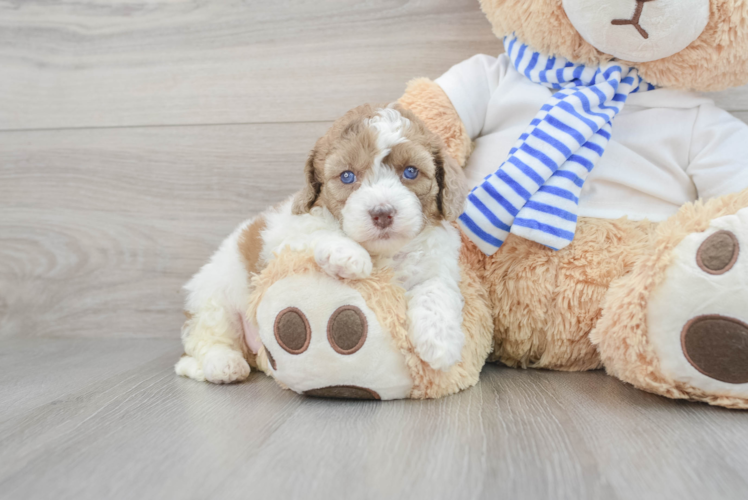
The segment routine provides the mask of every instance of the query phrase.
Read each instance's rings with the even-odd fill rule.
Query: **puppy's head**
[[[318,140],[306,164],[306,186],[295,198],[293,208],[295,214],[307,213],[315,206],[326,207],[340,222],[345,233],[373,253],[391,253],[416,236],[425,228],[442,220],[454,221],[462,211],[466,189],[464,176],[460,167],[446,154],[441,139],[427,129],[415,115],[398,104],[392,104],[384,108],[376,108],[366,105],[355,108],[334,123],[325,136]]]

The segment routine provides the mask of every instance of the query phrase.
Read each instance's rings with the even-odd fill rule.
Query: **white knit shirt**
[[[676,212],[683,204],[701,198],[707,199],[748,188],[748,125],[715,106],[713,101],[698,94],[667,89],[660,89],[630,96],[622,112],[614,119],[612,138],[603,156],[586,181],[580,197],[579,215],[588,217],[663,220]],[[471,189],[499,167],[516,141],[551,95],[550,89],[532,82],[514,69],[507,56],[503,54],[497,58],[480,54],[456,65],[436,81],[448,95],[476,146],[467,164],[466,173]]]

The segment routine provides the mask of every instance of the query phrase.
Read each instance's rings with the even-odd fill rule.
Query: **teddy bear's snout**
[[[710,21],[710,0],[563,0],[562,5],[568,19],[585,41],[601,52],[610,55],[614,58],[635,63],[649,62],[667,58],[681,51],[697,40]]]
[[[641,26],[640,22],[645,2],[646,3],[651,2],[656,0],[637,0],[636,10],[632,19],[616,19],[611,22],[611,24],[617,26],[632,25],[639,33],[644,39],[649,39],[649,33]]]

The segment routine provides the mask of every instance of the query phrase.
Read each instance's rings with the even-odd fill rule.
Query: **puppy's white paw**
[[[315,259],[317,263],[325,272],[334,277],[339,277],[347,279],[359,279],[368,277],[372,271],[372,263],[370,254],[360,245],[356,242],[339,239],[319,243],[315,250]]]
[[[415,349],[419,357],[430,365],[435,370],[447,371],[452,368],[455,364],[461,361],[461,355],[462,345],[455,345],[432,338],[423,337],[419,341],[415,341]]]
[[[202,368],[197,360],[194,358],[185,354],[178,361],[175,366],[175,371],[177,375],[190,378],[199,381],[205,381],[205,377]]]
[[[464,335],[461,329],[461,321],[454,315],[447,314],[432,307],[424,307],[412,306],[409,312],[410,322],[410,334],[416,351],[420,358],[425,361],[433,368],[437,370],[447,371],[455,364],[461,361],[461,352],[464,345]]]
[[[210,349],[206,354],[203,360],[202,369],[205,379],[210,382],[217,384],[224,384],[242,381],[248,377],[250,372],[250,367],[240,352],[231,349],[227,347],[218,346]]]

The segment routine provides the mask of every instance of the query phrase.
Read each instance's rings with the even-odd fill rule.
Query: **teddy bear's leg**
[[[408,301],[405,290],[393,280],[390,269],[375,269],[369,278],[358,280],[340,280],[322,272],[311,253],[286,250],[280,252],[252,281],[253,289],[247,313],[258,324],[262,345],[256,357],[257,366],[285,387],[305,395],[348,398],[396,399],[409,397],[418,399],[443,397],[475,385],[493,344],[491,312],[486,291],[478,272],[480,256],[464,250],[460,256],[460,292],[465,300],[462,312],[462,328],[465,338],[460,361],[447,371],[436,370],[418,356],[408,329]]]
[[[634,271],[614,284],[606,297],[602,317],[590,337],[597,345],[608,372],[643,389],[670,397],[698,400],[721,406],[748,408],[748,207],[748,191],[682,207],[679,213],[658,228],[650,255],[639,263]]]
[[[464,125],[447,95],[438,84],[426,78],[418,78],[408,83],[405,93],[399,100],[400,104],[414,113],[426,124],[429,129],[441,137],[445,144],[448,153],[460,166],[464,166],[472,150],[473,146]]]
[[[482,270],[484,283],[488,292],[492,311],[495,343],[491,359],[514,367],[577,371],[597,369],[603,367],[597,349],[590,341],[589,335],[599,318],[602,303],[612,282],[631,271],[640,257],[648,249],[649,236],[655,225],[649,221],[609,220],[580,217],[574,243],[559,251],[511,234],[498,252],[486,258],[475,267]],[[474,254],[483,254],[471,243],[467,241],[466,246]]]

